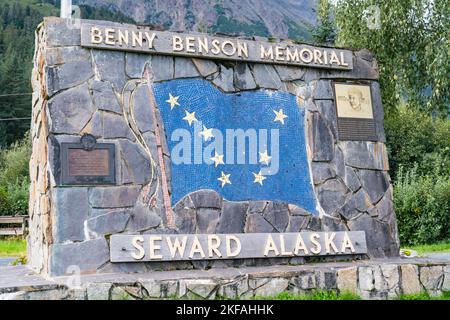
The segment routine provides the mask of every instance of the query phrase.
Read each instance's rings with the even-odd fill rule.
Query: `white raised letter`
[[[315,254],[319,254],[321,250],[321,246],[318,240],[320,237],[321,236],[317,233],[313,233],[310,235],[310,239],[311,243],[315,246],[312,248],[310,248],[311,252]]]
[[[94,44],[98,44],[102,43],[103,39],[101,30],[99,28],[93,27],[91,29],[91,43]]]
[[[347,233],[348,232],[345,232],[342,244],[341,252],[344,253],[346,252],[344,251],[348,248],[350,249],[353,254],[355,251],[354,247]]]
[[[183,42],[182,38],[179,36],[174,35],[172,39],[173,45],[173,51],[182,51],[184,49]]]
[[[208,253],[209,257],[213,258],[214,252],[218,257],[222,257],[222,255],[220,251],[218,249],[220,246],[221,242],[219,236],[215,235],[208,235]],[[213,243],[213,239],[214,241],[216,243]]]
[[[162,237],[160,236],[150,236],[149,239],[149,243],[150,251],[149,253],[150,259],[162,259],[162,255],[158,255],[155,251],[161,249],[160,245],[158,245],[154,242],[158,241],[162,241]]]
[[[327,253],[331,253],[331,248],[333,248],[333,250],[335,253],[339,252],[336,246],[333,241],[335,236],[336,236],[336,233],[332,232],[331,235],[329,233],[325,233],[325,241],[324,239],[325,244],[325,248]]]
[[[169,235],[166,239],[171,255],[172,258],[176,258],[175,257],[177,250],[181,258],[182,257],[184,256],[185,248],[186,248],[187,236],[183,236],[181,243],[180,242],[178,238],[176,236],[173,244]]]
[[[144,242],[144,240],[143,236],[135,236],[134,238],[133,236],[132,242],[133,246],[138,250],[138,253],[133,252],[131,255],[134,259],[139,260],[140,260],[144,257],[145,253],[145,251],[142,245],[137,242]]]
[[[189,258],[191,258],[192,259],[195,253],[199,253],[203,259],[204,257],[205,259],[205,254],[197,237],[198,236],[194,236],[194,238],[190,253]]]
[[[269,234],[267,238],[267,239],[264,252],[264,256],[268,256],[269,252],[269,251],[273,251],[276,257],[277,256],[279,255],[279,252],[273,239],[271,235]]]
[[[227,257],[232,257],[236,256],[240,253],[241,249],[241,245],[240,241],[236,236],[232,235],[227,235],[226,238],[226,247]],[[234,241],[236,244],[236,248],[234,252],[231,251],[231,241]]]

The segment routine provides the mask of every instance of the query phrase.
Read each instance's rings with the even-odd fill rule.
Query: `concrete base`
[[[450,291],[450,259],[446,256],[445,259],[431,258],[397,259],[326,263],[291,266],[286,265],[280,266],[214,269],[208,270],[187,270],[166,271],[136,274],[115,273],[45,278],[35,273],[25,266],[0,267],[0,300],[60,300],[64,299],[85,300],[158,299],[176,298],[197,299],[214,299],[222,297],[249,299],[255,296],[270,297],[286,290],[298,294],[307,293],[313,290],[330,290],[338,293],[351,292],[359,295],[364,299],[393,299],[402,294],[412,294],[426,291],[432,295],[438,295],[445,291]]]

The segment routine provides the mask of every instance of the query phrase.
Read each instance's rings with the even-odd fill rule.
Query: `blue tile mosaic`
[[[285,92],[262,90],[225,94],[205,80],[185,79],[154,84],[155,98],[163,120],[172,161],[171,168],[172,205],[189,193],[203,189],[215,190],[229,201],[262,200],[281,201],[297,205],[317,215],[316,202],[307,161],[304,128],[304,109],[298,106],[295,96]],[[215,152],[222,156],[224,164],[217,160],[217,167],[211,158],[215,156]],[[194,113],[195,119],[190,125],[186,117],[188,113]],[[230,183],[223,184],[219,179],[223,174],[228,177]],[[263,177],[260,184],[256,178],[260,172]],[[174,96],[172,106],[168,102],[170,95]],[[263,162],[265,153],[271,158]],[[280,116],[276,122],[276,111]],[[213,136],[206,141],[210,132]]]

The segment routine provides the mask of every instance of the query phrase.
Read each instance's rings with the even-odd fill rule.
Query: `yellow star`
[[[269,163],[272,157],[268,155],[267,150],[263,153],[259,152],[260,158],[259,162],[262,163],[266,163],[264,164],[269,165]]]
[[[231,184],[230,178],[229,180],[231,174],[225,174],[222,170],[221,175],[221,177],[217,179],[222,182],[222,188],[227,184]]]
[[[212,128],[208,129],[207,127],[203,126],[203,131],[200,132],[200,135],[203,136],[205,141],[208,141],[209,139],[214,137],[213,133],[212,132],[213,129]]]
[[[214,157],[210,158],[215,163],[215,167],[216,167],[220,164],[224,164],[224,163],[223,159],[224,155],[219,155],[216,150],[215,153]]]
[[[176,105],[180,106],[179,101],[178,103],[179,96],[175,97],[170,93],[169,94],[169,99],[165,101],[170,104],[170,107],[172,111],[175,106]]]
[[[283,113],[283,109],[280,109],[278,112],[274,110],[273,111],[276,115],[275,120],[274,118],[274,122],[279,121],[284,125],[284,119],[289,117],[287,116]]]
[[[195,112],[190,113],[186,110],[185,109],[186,116],[182,119],[188,122],[189,124],[190,127],[194,121],[198,121],[195,116]]]
[[[262,186],[263,185],[263,181],[268,178],[264,177],[261,173],[261,169],[258,174],[254,173],[253,174],[255,178],[254,183],[258,183]]]

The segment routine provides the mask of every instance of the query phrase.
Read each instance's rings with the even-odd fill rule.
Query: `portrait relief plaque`
[[[370,85],[361,84],[339,83],[334,83],[335,102],[338,121],[338,128],[339,140],[359,140],[376,141],[377,137],[375,127],[375,123],[373,114],[371,90]]]
[[[81,143],[61,143],[61,166],[62,184],[67,185],[88,185],[111,184],[115,184],[115,145],[108,143],[97,143],[93,137],[83,136]]]

